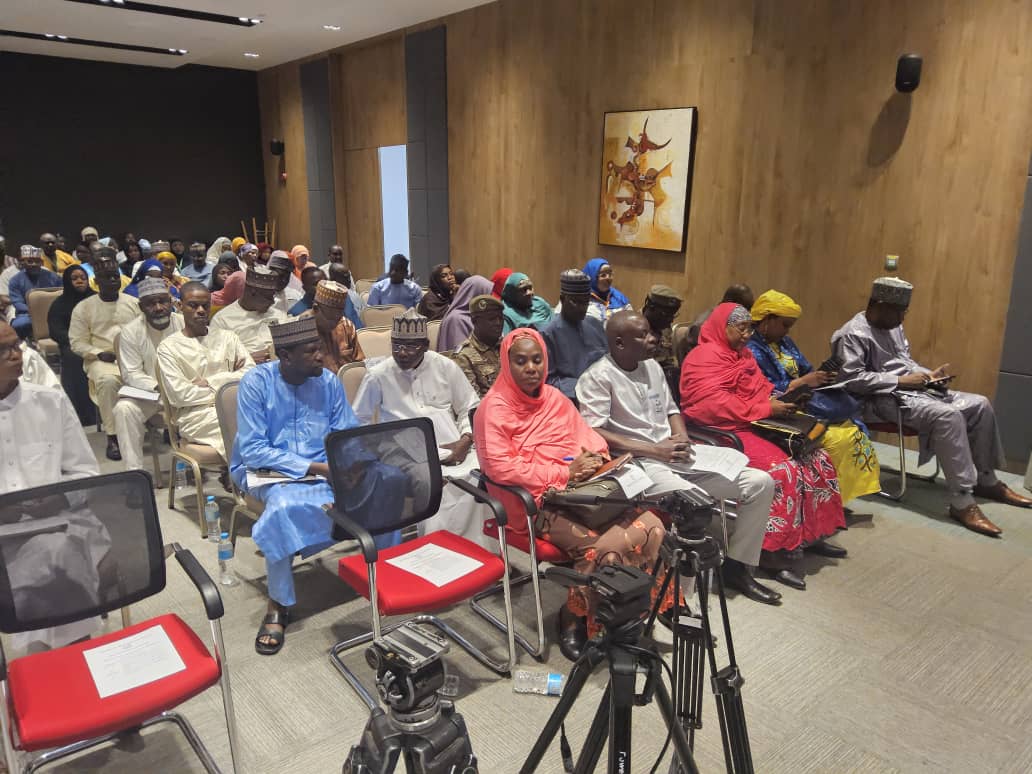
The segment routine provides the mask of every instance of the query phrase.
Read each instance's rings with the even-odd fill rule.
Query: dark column
[[[310,241],[311,259],[318,264],[324,264],[329,247],[337,241],[329,89],[328,59],[321,59],[301,65],[300,74],[305,140],[305,151],[310,219]]]

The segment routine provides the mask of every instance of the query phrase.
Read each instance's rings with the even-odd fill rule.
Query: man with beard
[[[579,269],[562,271],[560,278],[561,302],[560,314],[542,327],[540,331],[547,346],[549,372],[547,376],[547,383],[557,388],[565,395],[576,402],[576,390],[577,380],[588,367],[609,352],[602,321],[587,315],[591,297],[590,277]]]
[[[139,307],[142,315],[125,326],[120,334],[118,363],[124,385],[135,389],[154,394],[153,398],[120,396],[113,409],[115,429],[126,470],[142,469],[143,465],[143,444],[146,423],[160,411],[156,373],[156,350],[160,343],[183,328],[182,316],[172,310],[172,300],[164,280],[148,278],[139,283]]]
[[[254,362],[236,334],[231,330],[209,328],[211,293],[202,283],[192,281],[183,286],[181,293],[182,330],[167,337],[156,347],[161,384],[181,437],[188,441],[212,446],[225,460],[227,455],[215,409],[215,397],[220,386],[238,378],[254,366]]]
[[[494,383],[500,369],[500,347],[501,335],[504,323],[502,302],[491,294],[475,296],[468,305],[473,326],[473,331],[451,356],[453,361],[459,366],[481,399]]]
[[[58,287],[62,285],[60,276],[44,268],[42,251],[38,248],[30,245],[22,245],[21,250],[22,269],[10,280],[9,287],[10,302],[15,314],[10,323],[22,338],[27,338],[33,333],[28,304],[28,294],[35,289]]]
[[[287,321],[287,315],[273,306],[280,283],[278,275],[267,267],[256,265],[246,269],[244,293],[240,299],[222,308],[212,320],[211,326],[213,330],[234,331],[248,350],[256,363],[266,362],[272,357],[272,341],[269,328],[271,324],[280,324]]]
[[[114,340],[124,327],[139,316],[139,307],[137,298],[120,292],[122,285],[122,276],[118,269],[113,248],[103,247],[96,251],[94,267],[98,293],[85,299],[75,307],[70,318],[69,339],[72,351],[82,357],[89,384],[90,397],[98,407],[104,432],[107,436],[106,456],[112,460],[121,460],[113,411],[123,382],[114,350]]]
[[[188,255],[184,259],[179,273],[187,279],[200,282],[206,285],[210,285],[210,278],[213,266],[207,262],[206,247],[203,242],[193,242],[190,246]]]
[[[283,645],[289,607],[296,603],[292,569],[293,555],[309,556],[331,545],[332,523],[323,508],[336,500],[327,480],[330,476],[324,439],[330,433],[360,425],[335,374],[324,368],[315,317],[305,317],[271,327],[277,361],[259,365],[241,378],[237,399],[238,432],[231,456],[231,476],[239,488],[264,502],[264,509],[251,535],[265,557],[268,581],[269,606],[254,643],[258,654],[275,655]],[[370,454],[361,486],[377,487],[371,491],[403,494],[401,472],[376,463]],[[249,487],[247,471],[270,470],[283,477],[285,482]],[[380,500],[373,507],[390,506]],[[320,479],[299,481],[312,475]]]

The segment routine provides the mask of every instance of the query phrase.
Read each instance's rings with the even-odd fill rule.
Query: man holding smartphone
[[[985,396],[949,390],[948,363],[932,371],[915,362],[902,327],[914,286],[893,276],[875,279],[867,309],[857,314],[832,336],[832,349],[841,360],[840,379],[849,382],[848,390],[865,398],[865,417],[871,421],[895,421],[897,404],[902,406],[904,424],[918,431],[921,440],[920,461],[923,465],[934,453],[941,465],[950,494],[949,516],[970,530],[992,536],[1002,535],[1002,530],[986,517],[975,501],[975,496],[1020,507],[1032,507],[1032,500],[1014,492],[995,476],[995,469],[1003,463],[1003,451],[993,407]]]

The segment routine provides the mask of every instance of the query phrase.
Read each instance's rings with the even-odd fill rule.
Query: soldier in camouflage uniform
[[[680,309],[682,300],[673,289],[664,285],[653,285],[643,305],[642,313],[649,323],[652,330],[660,339],[655,353],[654,358],[662,367],[673,395],[679,396],[680,364],[673,346],[672,324]]]
[[[469,308],[474,332],[450,355],[454,361],[462,370],[481,399],[493,384],[500,370],[500,343],[503,326],[503,303],[492,295],[479,295],[470,300]]]

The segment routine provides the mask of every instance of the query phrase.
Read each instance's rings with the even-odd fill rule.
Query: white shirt
[[[451,359],[429,350],[418,367],[403,371],[392,357],[388,357],[368,369],[360,386],[353,405],[354,413],[365,423],[371,423],[378,409],[380,422],[428,416],[433,422],[438,445],[457,441],[462,434],[471,432],[468,412],[479,403],[479,398],[460,368]]]
[[[588,368],[577,381],[576,392],[581,414],[589,426],[604,429],[648,443],[658,443],[670,437],[669,415],[680,413],[671,394],[661,366],[653,358],[640,362],[634,371],[625,371],[616,364],[611,355],[606,355]]]
[[[289,316],[289,310],[303,297],[303,293],[289,286],[276,294],[273,306],[277,310],[282,312],[285,316]]]
[[[267,350],[273,357],[272,338],[269,328],[270,324],[280,324],[287,321],[287,315],[271,305],[265,313],[246,310],[236,301],[217,312],[211,320],[209,331],[222,330],[235,332],[249,353]]]
[[[218,387],[240,377],[255,364],[248,351],[232,331],[209,330],[208,336],[188,338],[180,331],[168,337],[157,346],[156,358],[160,371],[162,386],[169,403],[175,409],[199,406],[213,406]],[[204,388],[194,383],[194,379],[204,379],[210,385]]]
[[[101,352],[113,352],[113,340],[122,328],[140,315],[138,301],[135,297],[119,293],[117,300],[110,302],[103,301],[99,295],[93,295],[80,302],[73,310],[69,326],[69,340],[72,351],[81,357],[86,365],[93,363]]]
[[[156,350],[158,345],[170,336],[182,330],[184,324],[182,316],[178,313],[172,312],[168,326],[163,330],[158,330],[149,325],[146,319],[142,314],[123,328],[119,340],[119,366],[124,384],[143,390],[156,392],[158,388],[156,378]]]
[[[46,387],[61,389],[61,381],[46,362],[44,357],[38,352],[22,341],[21,346],[23,358],[23,366],[22,381]]]
[[[4,269],[0,274],[0,295],[5,295],[9,296],[9,287],[11,279],[18,273],[20,269],[16,263]]]
[[[0,401],[0,493],[6,493],[99,474],[97,462],[71,403],[63,391],[26,382],[23,378],[12,393]],[[33,641],[40,641],[52,647],[58,647],[90,634],[100,625],[99,619],[91,618],[49,629],[12,635],[11,641],[14,648],[23,648]],[[94,516],[80,513],[78,518],[73,520],[68,532],[78,529],[76,536],[84,538],[93,560],[93,569],[110,547],[110,537]],[[18,556],[7,562],[13,584],[33,586],[41,577],[39,560],[53,551],[34,551],[28,543]],[[69,562],[66,571],[73,570]]]

